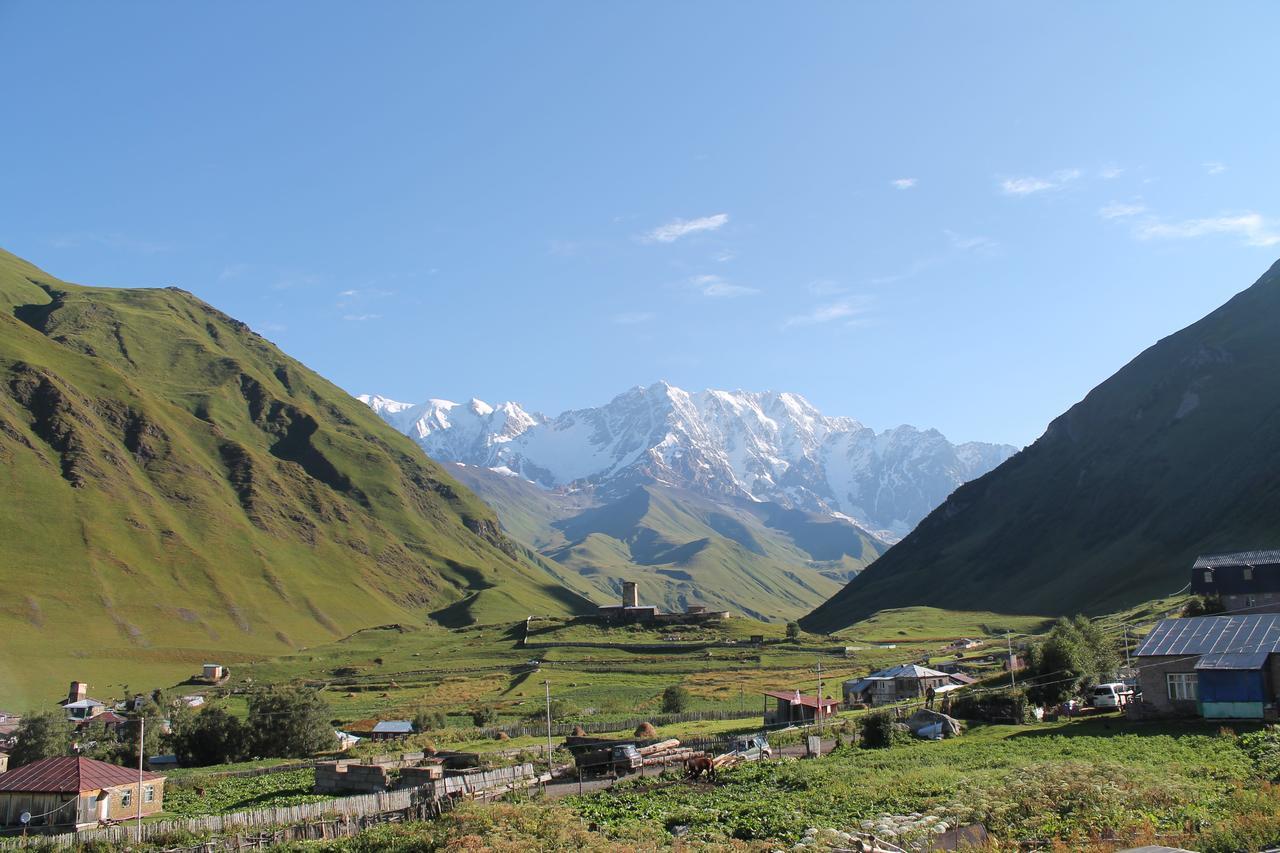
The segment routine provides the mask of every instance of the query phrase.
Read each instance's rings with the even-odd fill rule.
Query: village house
[[[1193,593],[1218,599],[1228,612],[1258,613],[1280,613],[1280,550],[1271,550],[1200,556],[1192,566],[1191,589]]]
[[[839,701],[832,699],[819,699],[818,697],[804,695],[796,691],[764,691],[765,698],[764,725],[769,728],[790,725],[805,725],[817,722],[820,713],[822,718],[832,717],[839,709]],[[776,699],[776,707],[770,710],[768,698]]]
[[[1175,715],[1197,715],[1212,719],[1275,719],[1277,715],[1277,688],[1280,678],[1280,614],[1246,614],[1164,619],[1144,638],[1136,652],[1143,703],[1160,713]]]
[[[162,811],[165,777],[144,771],[140,785],[138,770],[82,757],[57,757],[34,762],[0,774],[0,829],[21,827],[20,816],[25,812],[33,815],[30,826],[78,828],[96,825],[101,821],[121,821],[137,817],[140,808],[143,816]]]
[[[846,706],[865,704],[876,706],[926,698],[929,689],[933,688],[935,695],[957,689],[967,683],[972,683],[972,679],[915,664],[905,664],[876,672],[862,678],[846,680],[843,684],[843,693]]]
[[[69,720],[78,723],[97,716],[107,710],[107,704],[87,696],[88,685],[84,682],[74,681],[70,683],[67,699],[59,704],[67,714]]]
[[[385,740],[398,739],[410,736],[414,733],[413,721],[405,720],[390,720],[388,721],[378,721],[370,730],[369,737],[374,740]]]

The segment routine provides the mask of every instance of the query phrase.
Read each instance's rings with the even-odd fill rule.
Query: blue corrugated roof
[[[1196,670],[1258,670],[1264,667],[1271,651],[1244,653],[1215,653],[1202,655],[1193,668]]]
[[[1249,615],[1210,616],[1162,620],[1142,642],[1135,653],[1139,656],[1204,655],[1214,653],[1269,653],[1280,651],[1280,614],[1255,614]]]

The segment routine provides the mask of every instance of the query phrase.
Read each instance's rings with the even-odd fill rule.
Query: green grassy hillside
[[[0,601],[0,706],[32,707],[52,701],[72,678],[89,680],[96,696],[120,695],[122,685],[195,671],[204,658],[229,663],[335,639],[365,626],[430,617],[451,625],[574,612],[587,604],[500,533],[493,512],[359,402],[287,356],[245,326],[180,290],[97,289],[66,284],[8,253],[0,252]]]
[[[680,490],[659,486],[639,487],[619,499],[597,504],[590,492],[551,493],[523,480],[472,467],[455,466],[449,469],[494,507],[507,531],[565,568],[593,591],[596,600],[618,600],[623,579],[638,582],[642,601],[674,612],[696,603],[765,619],[794,619],[836,592],[842,584],[880,555],[885,545],[854,526],[834,518],[786,509],[770,503],[720,503]]]
[[[1038,441],[991,473],[961,487],[898,545],[803,622],[810,630],[837,630],[881,609],[913,605],[1040,614],[1100,613],[1173,593],[1188,584],[1192,562],[1199,553],[1280,547],[1280,274],[1279,263],[1254,284],[1207,317],[1149,348],[1055,421]]]

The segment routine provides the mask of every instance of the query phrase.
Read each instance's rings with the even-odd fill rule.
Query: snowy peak
[[[714,497],[776,502],[788,507],[846,516],[888,540],[901,538],[959,485],[996,467],[1015,452],[1015,447],[977,443],[953,445],[938,432],[904,425],[878,433],[850,417],[828,417],[797,393],[707,390],[691,394],[664,381],[629,389],[602,406],[568,411],[553,418],[531,415],[512,402],[491,406],[475,398],[465,405],[435,399],[414,407],[371,394],[359,397],[387,421],[416,440],[433,459],[485,467],[522,477],[549,489],[588,485],[617,494],[643,483],[663,483]]]

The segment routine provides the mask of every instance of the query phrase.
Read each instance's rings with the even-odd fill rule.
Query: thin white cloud
[[[382,315],[374,313],[368,313],[366,314],[351,314],[343,315],[342,320],[350,322],[362,322],[379,319]]]
[[[359,295],[360,291],[354,289],[350,289],[339,292],[339,296],[346,297],[353,297]]]
[[[830,279],[819,279],[809,283],[808,288],[809,292],[818,296],[828,296],[840,294],[845,292],[847,288],[835,281]]]
[[[1227,170],[1227,166],[1221,162],[1215,161],[1210,161],[1203,164],[1207,174],[1211,176],[1221,174]]]
[[[643,237],[644,241],[648,242],[671,243],[693,233],[717,230],[727,224],[729,217],[727,213],[719,213],[714,215],[687,220],[677,219],[654,228]]]
[[[1066,169],[1058,171],[1047,177],[1028,176],[1002,179],[1000,183],[1001,190],[1005,195],[1024,196],[1047,191],[1057,191],[1081,177],[1082,173],[1080,169]]]
[[[623,312],[612,316],[611,320],[614,324],[623,325],[635,325],[645,323],[655,319],[656,315],[651,312]]]
[[[899,190],[907,190],[913,188],[917,185],[918,181],[915,177],[910,177],[908,178],[900,178],[896,179],[891,182],[894,187]]]
[[[1147,207],[1140,203],[1128,203],[1113,201],[1099,209],[1098,214],[1105,219],[1117,219],[1137,216],[1147,212]]]
[[[981,235],[969,236],[961,235],[948,229],[944,233],[953,248],[963,251],[992,252],[999,247],[999,243],[992,239]]]
[[[79,248],[87,244],[95,244],[114,250],[150,255],[172,251],[177,247],[171,243],[139,239],[117,232],[84,232],[63,234],[52,237],[48,242],[55,249],[72,249]]]
[[[734,252],[730,250],[721,250],[712,255],[712,260],[721,263],[732,261],[736,256]]]
[[[705,296],[715,298],[730,298],[754,294],[760,291],[756,288],[731,283],[717,275],[706,274],[693,276],[689,282],[694,286]]]
[[[1215,235],[1233,235],[1241,238],[1245,245],[1267,247],[1280,244],[1280,223],[1272,222],[1256,212],[1251,211],[1239,214],[1188,220],[1173,223],[1154,221],[1143,222],[1135,227],[1135,235],[1141,239],[1190,239]]]
[[[869,309],[869,300],[865,298],[849,298],[821,305],[806,313],[789,317],[783,323],[783,329],[828,324],[841,321],[846,325],[855,325],[860,315],[864,314]]]
[[[279,323],[269,321],[256,324],[255,330],[260,333],[275,333],[282,332],[287,330],[287,326]]]
[[[1114,166],[1108,166],[1103,168],[1099,172],[1099,176],[1106,180],[1111,180],[1120,176],[1125,171],[1122,168]]]

